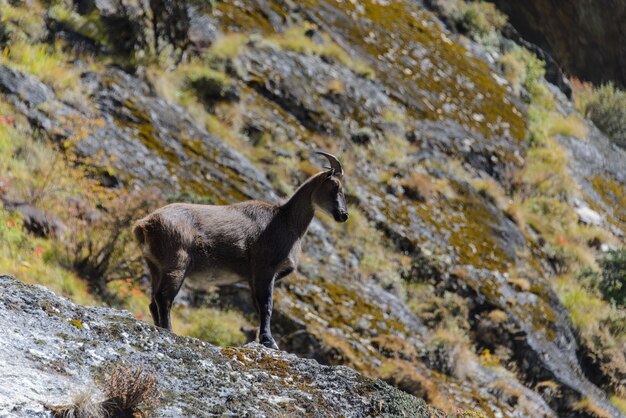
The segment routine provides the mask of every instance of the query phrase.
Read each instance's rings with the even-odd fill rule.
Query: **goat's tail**
[[[144,219],[141,219],[134,224],[133,228],[133,232],[136,239],[139,243],[140,245],[144,245],[146,240],[145,233],[145,229],[144,225],[145,223]]]

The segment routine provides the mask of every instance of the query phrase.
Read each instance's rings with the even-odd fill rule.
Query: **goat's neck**
[[[321,179],[319,175],[309,178],[306,182],[301,185],[290,199],[280,207],[279,216],[284,217],[284,221],[291,227],[290,229],[300,237],[304,235],[313,218],[314,214],[313,194],[318,186]]]

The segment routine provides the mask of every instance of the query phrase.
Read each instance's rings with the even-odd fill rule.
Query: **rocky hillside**
[[[123,306],[140,317],[148,311],[140,262],[128,232],[133,219],[164,202],[180,200],[221,204],[251,198],[277,202],[319,169],[310,152],[320,148],[341,156],[351,219],[343,226],[321,215],[310,228],[299,270],[276,288],[273,330],[282,350],[329,365],[343,365],[388,383],[448,413],[467,408],[489,416],[542,416],[621,417],[626,400],[626,316],[616,288],[605,285],[626,238],[626,154],[583,117],[558,90],[544,81],[542,63],[491,26],[478,24],[463,1],[460,26],[466,32],[449,31],[433,13],[413,1],[225,1],[210,6],[181,1],[173,9],[143,8],[136,2],[2,3],[5,54],[0,61],[3,149],[14,158],[1,164],[0,189],[4,194],[2,268],[23,280],[45,284],[77,301]],[[323,391],[310,362],[249,347],[199,352],[200,342],[167,337],[122,315],[103,310],[103,319],[90,319],[90,310],[59,302],[61,310],[82,312],[80,321],[132,323],[115,341],[131,332],[163,339],[173,361],[188,349],[214,366],[225,354],[236,373],[285,359],[292,371],[308,365],[302,376],[312,391]],[[246,286],[205,293],[183,292],[174,320],[175,331],[212,339],[221,319],[235,317],[245,329],[256,322]],[[61,222],[65,231],[35,239],[18,228],[32,224],[23,213],[26,204]],[[271,416],[307,397],[283,393],[274,383],[261,412]],[[98,356],[108,360],[117,357],[97,342],[106,340],[58,319],[66,334],[96,341]],[[358,393],[363,378],[344,369],[321,369],[340,374],[339,390]],[[368,414],[373,398],[355,398],[355,416]],[[421,407],[414,398],[401,397],[403,408]],[[154,346],[131,352],[145,359]],[[310,399],[298,408],[323,408]],[[390,396],[400,396],[385,386],[377,386]],[[274,382],[267,369],[259,378]]]

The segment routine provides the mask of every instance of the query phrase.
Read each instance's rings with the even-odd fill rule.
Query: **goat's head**
[[[317,188],[313,196],[313,202],[317,208],[330,215],[338,222],[346,222],[348,218],[348,213],[342,185],[343,175],[343,169],[338,159],[333,155],[323,152],[318,151],[317,153],[326,157],[330,163],[328,170],[321,175],[321,182]]]

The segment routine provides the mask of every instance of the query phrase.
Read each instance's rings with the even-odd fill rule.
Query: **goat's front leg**
[[[275,276],[275,272],[265,272],[254,278],[253,294],[254,302],[260,317],[259,336],[259,343],[266,347],[278,350],[279,349],[271,334],[270,324],[273,305],[273,291]]]

